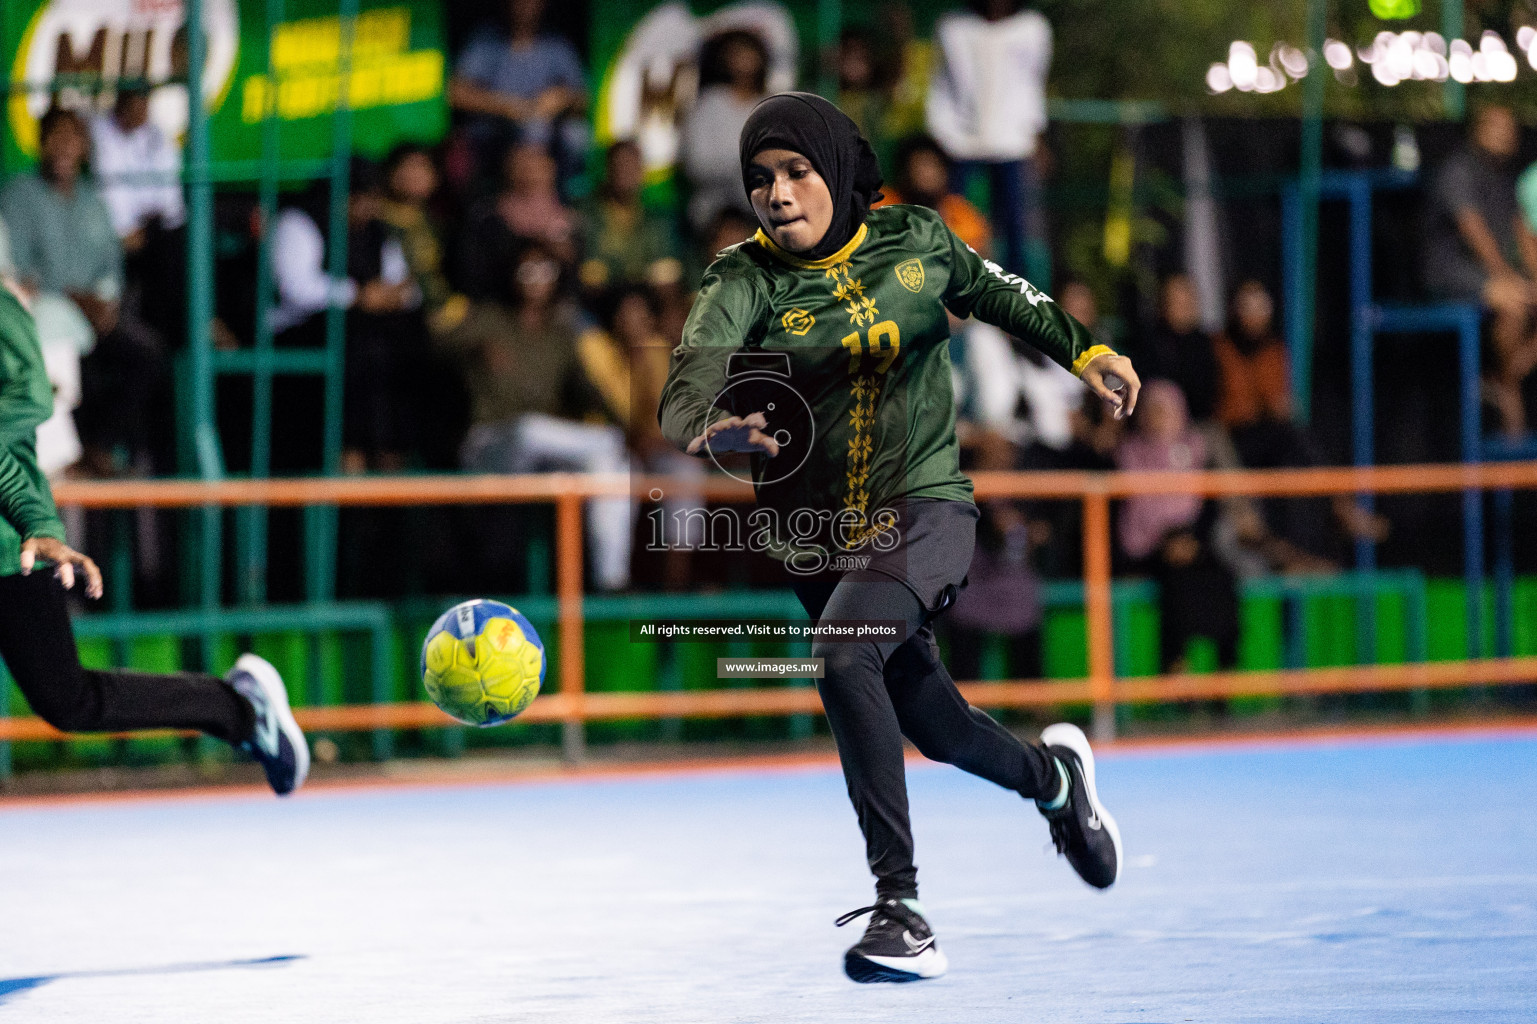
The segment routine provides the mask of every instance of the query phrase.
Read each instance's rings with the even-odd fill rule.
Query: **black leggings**
[[[254,727],[254,709],[227,682],[211,675],[196,673],[151,674],[122,670],[86,670],[80,664],[62,587],[48,568],[25,575],[0,576],[0,656],[34,712],[56,728],[68,732],[112,732],[159,728],[196,729],[234,745],[249,739]]]
[[[867,856],[879,897],[916,898],[917,885],[905,779],[903,736],[929,759],[954,765],[1031,799],[1055,791],[1057,771],[1043,747],[1024,744],[986,714],[966,703],[941,661],[928,614],[914,593],[894,578],[867,571],[830,580],[808,579],[794,583],[799,599],[813,620],[902,620],[907,641],[814,642],[811,655],[824,659],[824,677],[817,688],[840,754],[848,791],[867,845]]]

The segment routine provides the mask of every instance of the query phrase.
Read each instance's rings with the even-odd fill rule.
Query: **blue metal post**
[[[1513,515],[1514,493],[1510,490],[1498,490],[1492,493],[1493,519],[1494,632],[1495,654],[1500,657],[1510,657],[1513,652],[1513,592],[1514,570]]]
[[[1360,172],[1349,175],[1346,187],[1349,210],[1349,231],[1350,269],[1349,292],[1351,339],[1353,460],[1356,466],[1369,466],[1375,463],[1374,413],[1374,313],[1371,307],[1372,272],[1371,230],[1372,208],[1372,187],[1367,175]],[[1357,663],[1369,663],[1375,660],[1375,596],[1368,594],[1355,599]],[[1376,549],[1371,540],[1359,539],[1355,546],[1356,568],[1364,573],[1376,570]],[[1354,496],[1357,507],[1371,515],[1375,506],[1374,496],[1368,492]]]
[[[1466,591],[1467,653],[1469,657],[1481,657],[1484,652],[1482,629],[1482,603],[1484,579],[1484,533],[1482,492],[1470,489],[1463,492],[1465,585]],[[1462,455],[1464,463],[1477,463],[1480,457],[1480,335],[1477,316],[1464,317],[1459,330],[1459,364],[1460,368]]]
[[[1281,199],[1282,220],[1281,227],[1284,326],[1288,350],[1293,406],[1298,422],[1304,425],[1310,423],[1311,405],[1311,379],[1310,326],[1304,323],[1303,274],[1301,240],[1301,207],[1296,184],[1287,184],[1282,188]]]

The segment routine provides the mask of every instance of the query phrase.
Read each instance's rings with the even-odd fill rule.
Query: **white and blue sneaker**
[[[845,952],[844,971],[850,979],[858,983],[907,982],[938,977],[944,974],[948,968],[947,958],[939,948],[917,900],[882,897],[875,904],[842,915],[835,923],[840,927],[867,913],[871,914],[871,920],[861,941]]]
[[[293,717],[284,683],[279,673],[267,660],[247,652],[239,658],[226,677],[230,685],[251,704],[255,713],[253,737],[239,745],[260,763],[274,792],[280,796],[289,794],[303,784],[309,770],[310,754],[305,736]]]

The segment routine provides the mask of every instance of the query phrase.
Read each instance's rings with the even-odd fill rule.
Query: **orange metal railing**
[[[1092,702],[1099,735],[1111,733],[1117,703],[1242,696],[1384,691],[1537,681],[1537,658],[1499,658],[1416,664],[1161,676],[1115,679],[1111,586],[1110,501],[1135,495],[1180,494],[1301,497],[1340,494],[1424,493],[1537,488],[1537,462],[1476,465],[1439,465],[1188,473],[975,473],[977,498],[1075,499],[1082,501],[1088,677],[1080,680],[963,683],[966,698],[981,707],[1023,707]],[[435,476],[221,481],[67,482],[56,488],[57,503],[90,508],[347,505],[357,506],[540,503],[555,504],[560,671],[556,692],[539,697],[522,717],[527,722],[561,722],[576,745],[585,721],[625,718],[710,717],[817,712],[821,707],[813,689],[777,688],[657,693],[586,693],[583,661],[582,505],[590,498],[629,492],[643,497],[656,488],[679,487],[718,503],[752,501],[750,487],[726,478],[686,483],[667,478],[551,474],[527,476]],[[449,721],[428,702],[300,709],[297,714],[305,728],[342,731],[447,725]],[[36,718],[0,719],[0,740],[57,738],[60,734]]]

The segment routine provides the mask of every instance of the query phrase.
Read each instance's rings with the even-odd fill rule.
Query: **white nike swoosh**
[[[903,938],[910,951],[915,954],[920,953],[934,943],[936,937],[932,936],[920,942],[915,939],[910,931],[904,930],[903,934]]]

